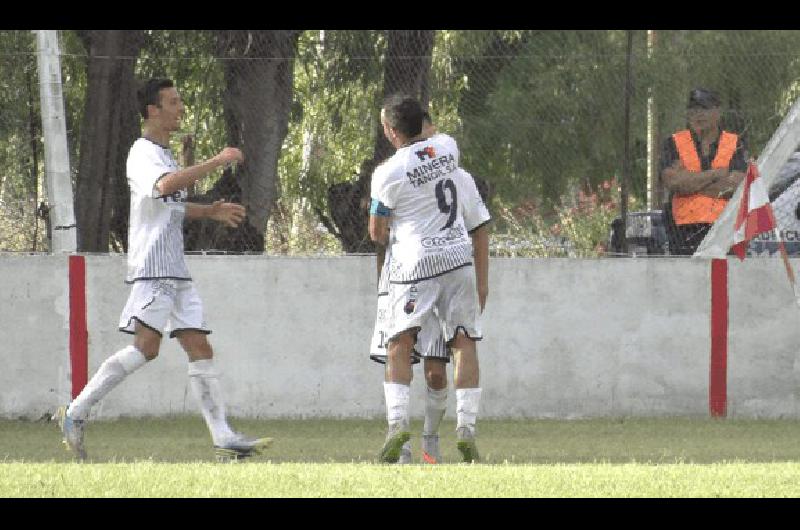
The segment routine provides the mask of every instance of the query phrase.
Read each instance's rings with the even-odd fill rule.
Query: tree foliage
[[[427,101],[439,129],[456,137],[462,152],[462,166],[489,183],[496,205],[524,215],[529,204],[537,205],[538,224],[555,224],[578,192],[589,194],[605,181],[622,178],[626,31],[441,30],[429,31],[306,30],[301,32],[148,30],[135,54],[134,77],[167,76],[176,80],[187,107],[183,127],[172,146],[175,154],[183,154],[182,136],[193,135],[193,150],[185,154],[200,162],[229,144],[240,145],[253,163],[203,180],[194,191],[199,200],[226,198],[245,201],[251,218],[247,228],[237,233],[201,225],[187,228],[187,247],[195,249],[219,248],[276,252],[363,251],[371,248],[364,239],[369,178],[373,165],[392,151],[384,145],[377,115],[385,92],[404,89]],[[800,31],[734,31],[656,30],[654,40],[644,31],[634,32],[630,135],[632,151],[631,204],[642,205],[647,195],[648,125],[658,143],[684,124],[688,89],[704,85],[722,95],[724,126],[744,135],[752,155],[756,157],[800,92]],[[1,219],[34,226],[22,240],[4,236],[5,248],[31,248],[42,236],[41,222],[35,222],[35,204],[42,199],[43,162],[34,40],[31,32],[11,31],[0,34],[0,68],[7,83],[0,93],[0,152],[5,168],[0,189]],[[104,196],[128,197],[119,169],[100,169],[96,161],[86,165],[94,138],[114,137],[99,125],[113,114],[109,106],[89,102],[93,86],[103,86],[81,32],[61,31],[62,64],[69,144],[78,213],[84,225],[114,226],[101,214],[109,201],[87,201],[83,184],[105,182]],[[110,228],[112,249],[121,249],[124,230]],[[12,210],[24,203],[24,214]],[[505,229],[501,221],[492,229]]]

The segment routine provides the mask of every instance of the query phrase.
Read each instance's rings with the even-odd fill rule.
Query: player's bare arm
[[[385,247],[388,243],[389,229],[389,217],[382,216],[370,215],[369,220],[369,232],[371,240],[376,243]]]
[[[488,228],[484,225],[475,230],[471,235],[473,245],[476,279],[476,283],[481,311],[483,312],[489,291],[488,281],[489,245]]]
[[[386,246],[376,243],[376,259],[377,273],[377,277],[376,281],[380,282],[381,275],[386,253]]]
[[[161,178],[156,185],[160,194],[166,196],[183,189],[187,189],[196,182],[209,174],[216,169],[225,165],[242,161],[244,157],[240,149],[232,147],[226,147],[216,155],[210,159],[193,166],[170,173]]]
[[[186,218],[193,219],[208,218],[222,223],[231,228],[236,228],[246,217],[246,208],[240,204],[227,202],[223,200],[218,200],[211,204],[186,203]]]

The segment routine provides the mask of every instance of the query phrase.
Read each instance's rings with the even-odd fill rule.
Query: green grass
[[[76,464],[60,443],[60,434],[54,422],[0,420],[0,497],[617,497],[800,497],[800,422],[788,420],[635,419],[571,420],[479,420],[479,446],[484,462],[472,465],[459,464],[452,421],[442,425],[443,465],[390,466],[373,463],[383,441],[386,426],[382,420],[232,420],[234,427],[249,434],[273,436],[276,442],[265,455],[237,464],[216,464],[206,428],[199,416],[91,422],[85,439],[91,462]],[[420,421],[412,424],[415,461],[419,459]]]

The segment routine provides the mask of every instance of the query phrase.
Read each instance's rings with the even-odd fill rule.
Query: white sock
[[[410,390],[410,386],[397,383],[392,383],[384,382],[384,389],[387,412],[387,419],[390,426],[400,422],[408,426],[408,417]]]
[[[446,408],[446,403],[448,392],[447,387],[437,390],[427,387],[425,414],[423,430],[423,435],[429,435],[437,433]]]
[[[468,427],[474,431],[479,407],[481,393],[482,389],[478,388],[467,388],[465,389],[456,389],[456,402],[457,428],[464,427]]]
[[[115,353],[104,361],[91,379],[80,393],[72,402],[66,413],[73,419],[84,420],[88,417],[91,407],[99,401],[129,375],[145,364],[147,360],[140,351],[131,345]]]
[[[188,363],[188,373],[192,390],[200,406],[201,412],[210,431],[214,445],[221,445],[234,434],[227,423],[224,404],[218,374],[215,369],[213,359],[206,359]]]

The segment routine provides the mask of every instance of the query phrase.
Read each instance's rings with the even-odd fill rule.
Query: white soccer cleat
[[[234,435],[220,444],[214,446],[216,455],[218,461],[237,461],[260,453],[272,444],[273,439],[264,437],[260,438],[250,437],[244,435],[240,433],[234,433]]]
[[[86,460],[87,456],[84,446],[84,440],[85,420],[75,420],[67,415],[67,405],[63,405],[58,408],[52,418],[57,421],[60,429],[64,437],[63,441],[65,448],[75,453],[79,460]]]
[[[389,426],[386,440],[379,454],[378,461],[384,463],[396,463],[399,461],[403,446],[410,438],[410,433],[407,424],[397,423]]]
[[[457,447],[461,454],[463,462],[470,463],[479,462],[479,456],[475,440],[475,433],[473,428],[463,426],[456,429],[457,441]]]

